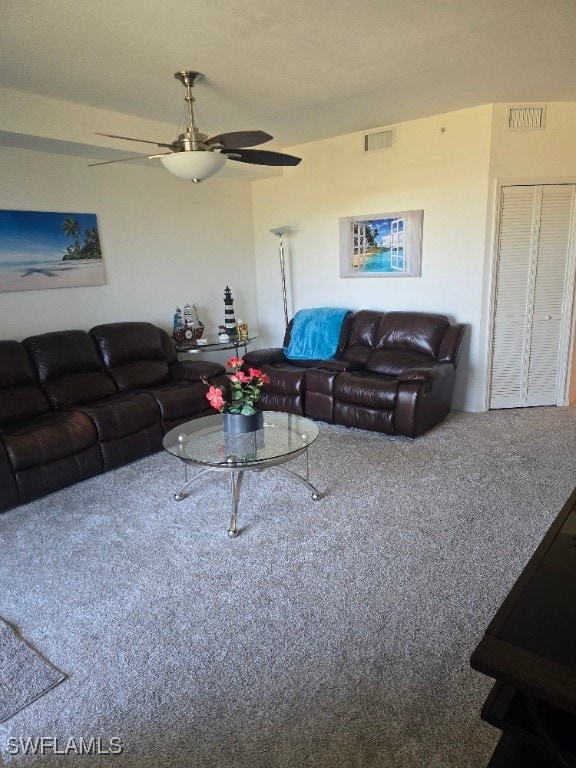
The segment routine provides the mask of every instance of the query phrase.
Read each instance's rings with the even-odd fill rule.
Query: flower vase
[[[223,426],[224,432],[231,433],[244,433],[257,431],[263,427],[263,416],[262,412],[257,412],[251,415],[223,413]]]

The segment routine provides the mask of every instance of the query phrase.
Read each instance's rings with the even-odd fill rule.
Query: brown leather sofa
[[[220,386],[228,387],[224,366],[203,361],[179,361],[172,340],[166,332],[149,323],[126,322],[100,325],[88,332],[77,330],[54,332],[29,337],[22,342],[0,340],[0,512],[63,487],[122,465],[159,450],[165,433],[179,423],[214,412],[205,397],[206,389],[203,379]]]
[[[270,377],[270,383],[264,387],[259,405],[264,410],[280,410],[335,424],[415,438],[439,423],[450,412],[459,353],[466,326],[461,324],[452,324],[446,316],[432,313],[362,310],[355,314],[349,312],[343,323],[336,355],[331,360],[289,360],[284,352],[290,341],[292,320],[287,329],[283,348],[257,350],[244,354],[245,365],[260,368]]]

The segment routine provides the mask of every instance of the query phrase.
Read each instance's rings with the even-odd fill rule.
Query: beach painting
[[[102,255],[96,215],[91,213],[71,213],[7,210],[0,210],[0,292],[106,285],[106,277]]]
[[[421,272],[423,210],[388,213],[340,218],[340,277],[420,277]]]

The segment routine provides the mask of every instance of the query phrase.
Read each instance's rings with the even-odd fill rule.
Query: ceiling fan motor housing
[[[187,132],[179,135],[175,148],[176,151],[207,151],[210,149],[205,146],[204,142],[207,138],[207,134],[200,133],[196,128],[191,132]]]

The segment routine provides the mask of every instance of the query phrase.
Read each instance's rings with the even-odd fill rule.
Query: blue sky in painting
[[[366,220],[364,221],[376,230],[375,243],[377,247],[389,247],[392,225],[392,221],[404,221],[404,217],[396,217]],[[404,229],[403,224],[400,226],[401,232]]]
[[[384,219],[375,219],[370,222],[373,228],[377,230],[376,241],[376,245],[380,247],[389,246],[390,242],[391,225],[395,218],[388,218]]]
[[[0,210],[0,262],[8,263],[52,261],[62,259],[67,247],[73,243],[73,238],[65,234],[62,228],[63,221],[67,218],[72,218],[79,222],[81,230],[97,226],[96,214],[23,211]]]

